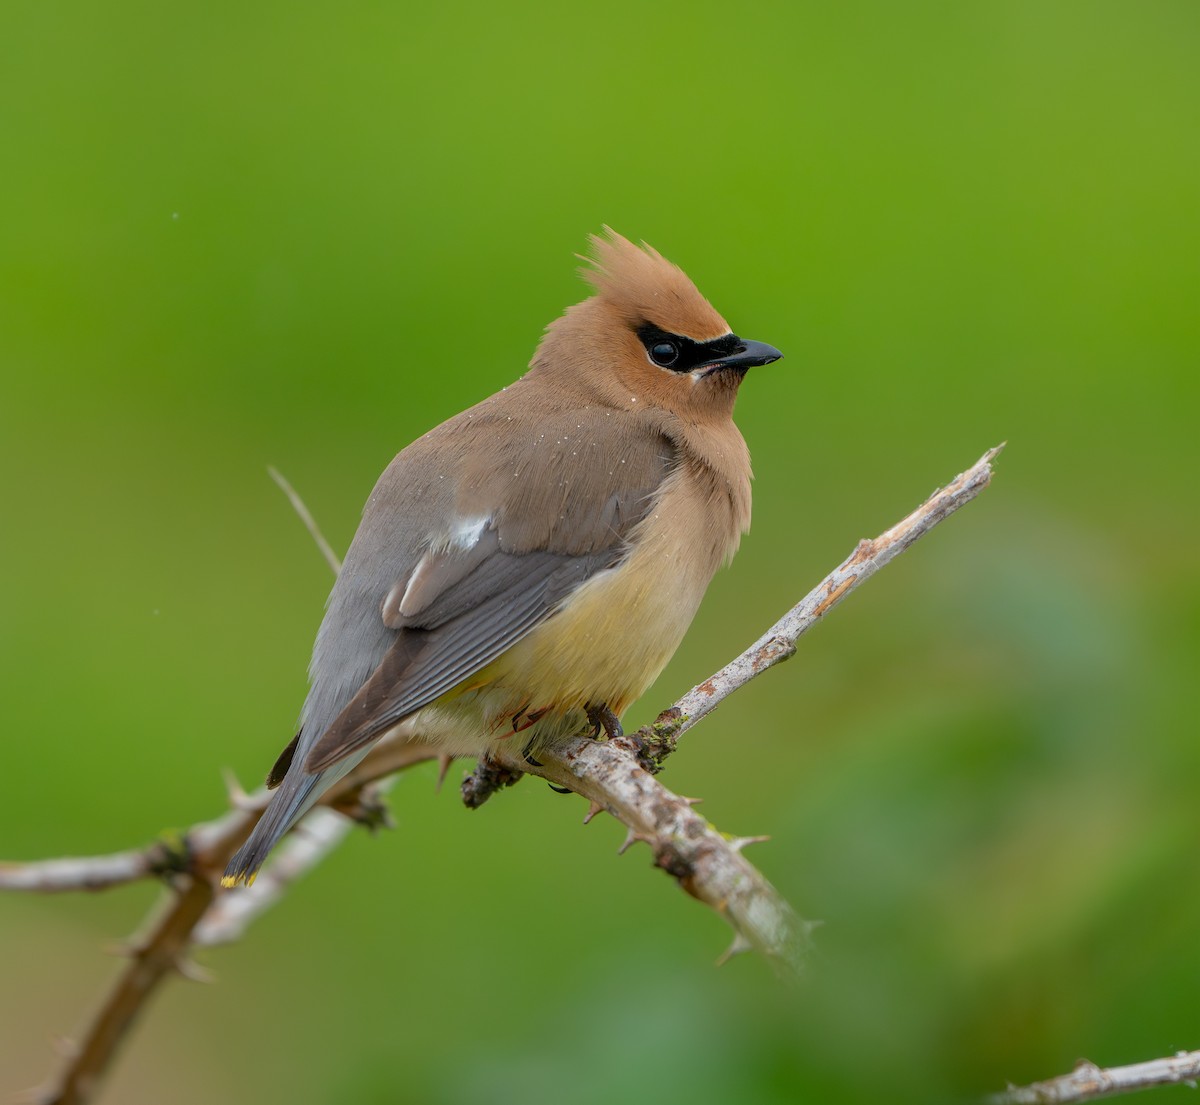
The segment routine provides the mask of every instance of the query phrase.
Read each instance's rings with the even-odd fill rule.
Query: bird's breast
[[[469,681],[469,687],[480,689],[502,721],[506,711],[524,706],[561,715],[591,704],[606,703],[618,716],[651,685],[678,647],[717,568],[732,555],[740,539],[741,523],[735,516],[727,494],[717,492],[711,482],[685,463],[665,481],[652,510],[631,534],[628,555],[616,565],[589,578],[544,623]]]

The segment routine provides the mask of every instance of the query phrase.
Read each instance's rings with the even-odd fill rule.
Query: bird
[[[653,682],[681,643],[712,577],[735,553],[752,517],[749,450],[731,415],[746,371],[780,359],[779,349],[737,335],[682,270],[644,241],[638,246],[607,227],[591,241],[582,274],[594,293],[548,325],[524,376],[407,445],[378,479],[330,595],[314,644],[299,730],[267,776],[272,798],[249,838],[227,865],[223,885],[250,884],[276,842],[385,735],[431,742],[449,754],[480,757],[515,738],[532,764],[540,751],[581,733],[618,735],[621,715]]]

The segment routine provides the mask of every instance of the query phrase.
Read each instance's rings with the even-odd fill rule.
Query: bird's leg
[[[585,709],[589,723],[594,727],[591,734],[593,739],[598,739],[602,728],[605,733],[607,740],[623,736],[623,729],[618,718],[605,702],[597,705],[587,705]]]

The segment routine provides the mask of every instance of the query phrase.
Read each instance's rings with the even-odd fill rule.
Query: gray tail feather
[[[231,859],[222,878],[222,884],[226,886],[251,883],[271,850],[278,841],[310,807],[326,786],[319,786],[327,772],[310,775],[298,769],[278,789],[246,842]]]

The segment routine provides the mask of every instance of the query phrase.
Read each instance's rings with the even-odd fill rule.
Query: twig
[[[306,505],[287,479],[272,466],[268,466],[268,473],[288,498],[293,508],[304,524],[335,576],[341,572],[341,561],[327,541]]]
[[[131,959],[95,1016],[81,1044],[69,1049],[66,1063],[56,1084],[39,1093],[38,1100],[45,1105],[78,1105],[91,1099],[119,1044],[163,976],[172,971],[187,971],[186,956],[192,930],[212,901],[215,886],[203,877],[180,876],[176,888],[147,939],[130,950]]]
[[[140,880],[168,869],[171,865],[172,848],[166,843],[156,842],[147,848],[116,853],[107,856],[65,857],[29,863],[0,863],[0,889],[30,891],[46,893],[73,891],[95,891]]]
[[[1094,1100],[1167,1084],[1187,1083],[1194,1089],[1200,1076],[1200,1051],[1181,1052],[1173,1056],[1124,1066],[1103,1069],[1087,1060],[1081,1060],[1069,1074],[1023,1087],[1013,1087],[987,1098],[986,1105],[1065,1105]]]
[[[238,800],[238,806],[220,818],[193,827],[182,839],[189,873],[172,877],[173,892],[145,938],[135,940],[131,963],[120,974],[76,1046],[69,1048],[57,1081],[37,1094],[40,1105],[82,1105],[91,1100],[133,1019],[162,980],[171,973],[198,974],[186,955],[190,943],[226,943],[242,934],[251,921],[276,902],[284,888],[318,863],[346,833],[327,834],[316,847],[302,847],[303,836],[294,833],[275,861],[287,857],[283,872],[274,872],[275,862],[252,887],[213,894],[227,861],[246,839],[270,797],[266,789]],[[319,813],[318,825],[334,818],[348,829],[353,822],[323,807],[348,808],[367,785],[438,755],[436,749],[418,742],[396,744],[384,741],[362,763],[322,796],[321,803],[303,822],[300,832],[308,830],[310,818]],[[33,876],[21,879],[24,889],[44,889],[44,871],[56,861],[12,866]],[[112,857],[98,857],[106,864]]]

